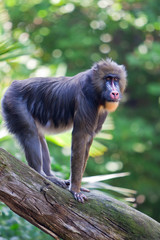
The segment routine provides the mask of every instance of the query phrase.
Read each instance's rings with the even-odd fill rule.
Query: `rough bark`
[[[69,191],[62,189],[48,181],[37,173],[32,169],[9,154],[2,149],[0,149],[0,200],[10,207],[13,211],[33,224],[56,239],[72,239],[77,240],[94,239],[99,240],[106,239],[118,240],[127,239],[140,240],[144,239],[151,240],[156,240],[160,239],[160,224],[154,220],[121,202],[103,194],[97,194],[94,190],[87,194],[88,200],[84,205],[75,201]]]

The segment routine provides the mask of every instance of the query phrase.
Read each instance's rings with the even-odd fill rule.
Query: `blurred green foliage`
[[[136,205],[139,210],[160,221],[160,140],[160,20],[160,5],[158,0],[153,1],[147,0],[75,0],[6,0],[0,2],[0,99],[9,84],[15,79],[22,79],[35,76],[46,76],[73,75],[90,67],[94,62],[106,57],[110,57],[117,62],[126,66],[128,73],[128,87],[122,103],[117,111],[111,115],[114,125],[114,129],[108,131],[107,141],[101,134],[96,140],[92,154],[86,170],[86,176],[90,176],[115,172],[130,171],[131,175],[126,178],[108,180],[107,184],[113,184],[117,187],[130,188],[137,190]],[[2,204],[1,209],[2,214],[0,220],[0,239],[41,239],[45,237],[42,232],[36,233],[29,224],[24,221],[10,212],[5,212],[6,207]],[[69,177],[69,149],[64,138],[48,136],[48,140],[52,159],[53,168],[60,177]],[[20,159],[24,158],[17,144],[6,132],[0,117],[0,146],[9,151]],[[108,151],[102,156],[97,156],[99,152],[103,152]],[[53,145],[59,143],[63,148]],[[9,221],[15,224],[3,224]],[[26,237],[22,237],[25,231]],[[113,140],[109,141],[113,136]]]
[[[32,225],[28,222],[21,218],[17,215],[10,211],[9,208],[4,205],[5,204],[0,203],[1,218],[0,221],[0,239],[3,240],[29,240],[33,239],[40,240],[52,240],[53,238],[49,236]]]

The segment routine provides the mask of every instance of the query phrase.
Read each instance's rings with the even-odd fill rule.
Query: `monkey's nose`
[[[118,91],[112,91],[110,94],[111,99],[115,100],[119,99],[119,95]]]

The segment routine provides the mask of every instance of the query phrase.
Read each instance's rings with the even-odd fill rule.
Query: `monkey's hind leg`
[[[43,164],[43,170],[46,175],[46,178],[57,185],[63,188],[67,189],[68,187],[67,181],[64,180],[56,177],[52,171],[51,168],[51,163],[50,159],[49,152],[48,148],[47,143],[44,136],[39,136],[40,141],[41,145],[42,152]]]
[[[21,102],[18,97],[13,94],[13,96],[7,95],[7,92],[6,95],[3,99],[2,104],[2,111],[5,122],[7,127],[12,134],[14,134],[22,147],[25,153],[26,158],[29,165],[31,167],[37,171],[38,173],[43,174],[42,163],[42,158],[41,147],[35,122],[28,110],[25,102]]]
[[[30,167],[31,167],[47,179],[59,186],[63,188],[67,188],[68,187],[65,183],[65,181],[58,178],[51,172],[50,163],[49,153],[47,145],[44,138],[43,137],[43,141],[41,136],[41,139],[38,134],[37,129],[34,130],[37,130],[33,133],[35,134],[27,134],[29,133],[24,134],[23,138],[19,138],[19,140],[24,149],[25,155],[28,163]]]
[[[44,173],[48,176],[54,176],[53,172],[51,170],[51,165],[50,156],[48,148],[47,143],[44,136],[39,135],[39,139],[41,144],[42,153],[43,165],[43,169]]]
[[[45,174],[43,170],[43,165],[42,156],[41,145],[39,139],[38,134],[36,130],[36,128],[34,132],[26,131],[23,132],[23,135],[17,134],[16,135],[22,147],[23,147],[26,158],[27,161],[29,166],[31,167],[39,173],[44,176],[45,176]]]
[[[38,134],[37,128],[35,124],[34,120],[28,111],[24,108],[22,109],[18,106],[16,110],[16,118],[14,114],[13,118],[15,118],[14,121],[11,115],[10,118],[12,118],[9,123],[12,127],[13,131],[12,131],[18,140],[24,151],[28,165],[42,175],[46,175],[43,171],[43,166],[42,155],[41,146]],[[19,111],[17,110],[21,110],[22,111]]]

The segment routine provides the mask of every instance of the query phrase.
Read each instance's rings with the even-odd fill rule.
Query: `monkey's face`
[[[108,58],[105,62],[104,60],[99,62],[93,66],[94,76],[94,85],[96,88],[101,94],[102,104],[107,111],[112,112],[116,110],[119,104],[119,102],[125,89],[126,85],[126,73],[125,68],[123,65],[119,65],[115,62]]]
[[[104,100],[104,106],[107,111],[112,112],[116,110],[119,104],[119,102],[122,96],[120,90],[120,84],[119,86],[120,76],[118,74],[114,74],[110,73],[105,76],[104,77],[104,90],[102,96],[103,102]]]

